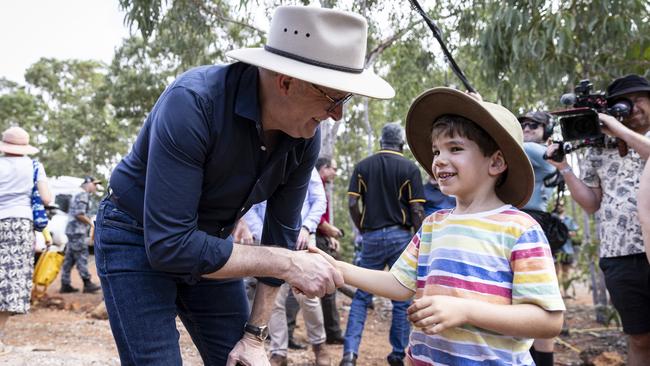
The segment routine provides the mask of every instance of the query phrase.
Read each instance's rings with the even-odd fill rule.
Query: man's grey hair
[[[404,129],[399,122],[391,122],[393,123],[388,123],[383,126],[380,141],[380,146],[389,146],[400,147],[405,143],[404,136]]]

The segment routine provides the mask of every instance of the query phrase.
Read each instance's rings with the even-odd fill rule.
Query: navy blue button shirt
[[[320,146],[320,131],[312,139],[296,139],[284,134],[270,154],[264,143],[258,96],[258,68],[242,63],[227,65],[197,67],[184,73],[165,90],[148,116],[130,153],[120,162],[111,175],[110,184],[117,206],[143,224],[146,248],[152,268],[183,275],[190,284],[198,281],[201,275],[216,271],[226,263],[233,249],[232,240],[229,236],[236,222],[255,203],[268,200],[262,243],[292,248],[295,244],[301,224],[300,212]],[[279,285],[281,281],[273,279],[262,279],[266,284]]]

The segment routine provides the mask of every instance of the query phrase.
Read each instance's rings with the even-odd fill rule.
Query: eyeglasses
[[[329,113],[333,112],[335,109],[344,104],[354,95],[350,93],[342,97],[337,99],[330,96],[324,91],[313,83],[310,83],[311,86],[322,94],[326,99],[332,103],[330,107],[326,110],[328,114]]]
[[[524,122],[520,124],[523,131],[526,127],[527,127],[532,130],[534,130],[538,128],[541,124],[536,122]]]

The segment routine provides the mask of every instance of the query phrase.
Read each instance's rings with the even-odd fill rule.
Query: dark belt
[[[403,229],[402,230],[410,231],[410,228],[407,227],[402,225],[389,225],[391,226],[386,226],[381,228],[364,230],[361,232],[363,233],[375,231],[384,230]]]

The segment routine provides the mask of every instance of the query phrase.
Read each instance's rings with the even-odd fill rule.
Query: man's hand
[[[320,251],[314,247],[308,251],[292,252],[291,266],[287,276],[283,279],[292,286],[309,297],[321,297],[327,294],[333,293],[336,289],[344,284],[343,275],[332,265],[337,262],[332,258],[334,262],[330,262],[323,256],[314,251]]]
[[[547,162],[559,170],[563,169],[569,166],[566,160],[566,156],[564,157],[563,158],[561,162],[558,162],[550,158],[560,147],[557,143],[551,143],[551,144],[547,146],[547,150],[545,154],[546,158],[547,156],[546,162]]]
[[[332,224],[325,222],[321,222],[318,227],[318,230],[322,232],[325,236],[336,238],[340,238],[343,236],[343,232]]]
[[[336,252],[338,252],[340,247],[340,244],[338,240],[333,237],[330,237],[329,240],[329,248]]]
[[[471,92],[467,91],[466,93],[470,96],[478,101],[483,102],[482,96],[476,91],[475,92]]]
[[[626,130],[630,130],[626,126],[614,117],[610,115],[602,113],[598,113],[599,119],[602,124],[601,128],[602,132],[603,132],[610,136],[622,138]]]
[[[232,235],[236,243],[237,242],[246,245],[255,245],[254,238],[248,226],[244,220],[240,219],[238,222]]]
[[[302,227],[299,234],[296,244],[296,250],[302,250],[307,248],[308,247],[310,234],[308,230],[304,227]]]
[[[407,310],[409,319],[416,327],[421,328],[424,333],[429,334],[435,334],[447,329],[459,326],[466,323],[468,318],[466,306],[467,302],[463,299],[449,296],[444,296],[436,295],[434,296],[425,296],[422,298],[414,300],[412,305]]]
[[[230,353],[227,362],[226,366],[234,366],[241,364],[248,366],[265,366],[270,365],[265,349],[264,343],[249,334],[245,333],[241,340],[238,342]]]

